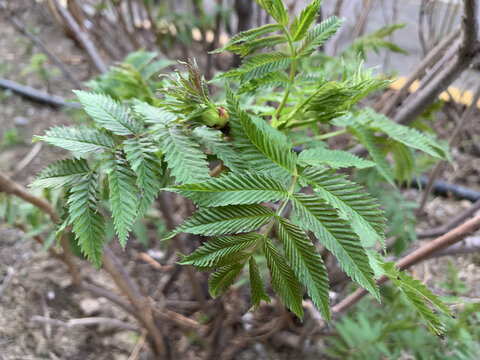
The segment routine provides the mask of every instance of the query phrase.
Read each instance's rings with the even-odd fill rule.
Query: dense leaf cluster
[[[145,62],[141,57],[130,58],[130,65],[114,69],[114,75],[96,83],[96,92],[75,92],[85,111],[93,120],[93,127],[54,127],[38,139],[70,151],[74,157],[53,163],[41,171],[33,185],[53,188],[64,187],[67,210],[56,230],[57,237],[71,225],[80,248],[96,267],[100,268],[105,234],[106,209],[99,200],[102,189],[107,189],[110,211],[119,241],[124,246],[134,223],[144,216],[162,189],[175,192],[195,203],[199,210],[165,238],[171,238],[181,232],[213,237],[192,253],[182,257],[181,263],[203,270],[215,270],[209,279],[209,291],[216,298],[230,287],[247,265],[253,306],[270,299],[263,280],[264,268],[257,263],[259,255],[265,258],[273,290],[294,313],[302,318],[302,284],[326,320],[330,320],[328,273],[317,247],[320,243],[336,257],[339,265],[349,277],[378,298],[379,294],[367,249],[379,241],[384,247],[385,217],[377,201],[338,169],[375,167],[387,181],[394,184],[394,173],[385,155],[392,150],[396,159],[412,161],[414,149],[444,159],[447,153],[432,137],[395,123],[367,108],[357,112],[354,106],[359,100],[389,82],[375,79],[371,71],[363,71],[361,62],[345,69],[341,79],[325,79],[322,74],[301,71],[309,56],[336,32],[343,21],[334,17],[314,25],[322,1],[315,0],[291,21],[281,0],[256,0],[276,22],[235,35],[222,49],[244,57],[241,67],[217,76],[231,82],[237,94],[226,84],[225,103],[219,106],[212,99],[208,85],[194,62],[181,63],[188,69],[186,73],[177,73],[161,81],[161,99],[154,97],[142,74],[152,75],[152,68],[166,64],[148,65],[154,59],[147,53]],[[338,133],[350,133],[369,150],[372,161],[360,158],[345,151],[326,149],[322,142],[312,143],[298,155],[293,149],[292,133],[300,133],[300,143],[305,143],[320,129],[319,125],[342,127]],[[424,297],[445,311],[443,306],[416,281],[402,281],[399,285],[422,313],[433,331],[439,334],[442,328],[423,302]],[[262,101],[279,104],[271,111],[267,105],[262,110],[248,111],[239,100],[239,94],[263,93],[270,89]],[[139,76],[141,96],[128,96],[129,83]],[[118,75],[119,89],[106,87],[108,95],[99,93],[100,85],[114,80]],[[223,163],[221,174],[212,178],[209,165]],[[410,169],[395,172],[400,181]],[[395,271],[388,267],[387,276]]]

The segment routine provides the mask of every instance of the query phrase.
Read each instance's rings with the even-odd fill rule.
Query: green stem
[[[284,200],[275,214],[272,218],[267,228],[262,234],[266,236],[270,232],[274,225],[276,221],[276,217],[280,216],[286,205],[287,205],[291,195],[292,195],[298,178],[297,171],[296,167],[294,170],[294,174],[291,185],[288,191],[288,199]]]
[[[277,108],[273,117],[272,118],[272,127],[277,128],[279,124],[278,119],[282,110],[287,102],[290,92],[290,91],[293,86],[294,81],[295,77],[296,65],[296,52],[294,47],[293,40],[285,26],[283,26],[283,30],[287,38],[289,45],[291,53],[292,59],[289,81],[289,85],[286,90],[280,104]]]
[[[299,110],[304,108],[305,104],[306,104],[318,93],[324,88],[320,87],[305,99],[299,104],[298,103],[294,109],[293,109],[285,120],[279,125],[287,126],[290,120],[297,114]]]

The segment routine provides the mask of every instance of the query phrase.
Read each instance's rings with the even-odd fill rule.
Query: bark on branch
[[[478,40],[478,25],[476,17],[477,11],[477,5],[476,0],[464,0],[463,14],[462,19],[462,37],[460,46],[457,54],[454,58],[437,77],[430,82],[422,89],[416,92],[410,104],[401,108],[394,118],[395,121],[401,124],[407,125],[423,112],[437,97],[443,91],[457,78],[459,74],[469,67],[475,58],[479,56],[480,46]]]
[[[406,269],[428,258],[433,254],[442,250],[460,241],[474,231],[480,229],[480,215],[477,216],[461,225],[442,236],[432,241],[409,254],[398,261],[396,267],[402,270]],[[360,288],[336,305],[331,309],[332,315],[337,315],[349,309],[365,296],[369,293],[362,288]],[[385,275],[376,281],[378,285],[382,284],[388,281],[388,279]]]
[[[78,42],[84,48],[96,69],[101,73],[107,72],[107,68],[104,62],[100,56],[95,46],[85,33],[81,28],[77,22],[69,12],[69,11],[60,5],[57,0],[54,0],[55,5],[59,13],[65,21],[66,23]]]

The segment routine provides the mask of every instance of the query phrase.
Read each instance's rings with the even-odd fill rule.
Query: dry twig
[[[57,10],[63,18],[78,42],[84,48],[96,69],[101,73],[107,72],[107,68],[104,62],[100,56],[95,46],[88,37],[83,31],[77,22],[69,12],[69,11],[60,5],[57,0],[53,0]]]
[[[101,325],[108,326],[117,327],[125,329],[132,331],[139,332],[138,328],[128,323],[115,319],[103,317],[88,317],[84,318],[72,319],[66,321],[40,316],[34,316],[30,319],[35,322],[46,323],[58,326],[61,326],[69,328],[71,327],[82,326]]]
[[[469,234],[476,230],[480,229],[480,214],[474,218],[468,221],[438,238],[421,247],[410,254],[404,257],[397,262],[396,266],[401,270],[408,268],[426,259],[436,252],[443,250],[465,238]],[[360,288],[333,307],[331,309],[332,315],[337,315],[345,311],[350,308],[366,295],[369,293],[362,288]],[[385,275],[376,281],[378,285],[385,283],[388,279]]]

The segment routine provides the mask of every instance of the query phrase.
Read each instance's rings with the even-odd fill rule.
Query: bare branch
[[[411,72],[405,82],[402,88],[394,93],[393,95],[390,94],[387,99],[383,100],[383,96],[379,102],[385,102],[381,109],[381,112],[390,116],[395,107],[408,93],[408,89],[413,83],[416,80],[422,75],[430,65],[439,61],[445,51],[461,34],[461,28],[457,27],[451,34],[447,36],[430,51]]]
[[[35,322],[47,323],[52,325],[61,326],[69,328],[71,327],[82,326],[101,325],[108,326],[117,327],[137,332],[140,332],[138,328],[130,324],[116,319],[103,317],[90,317],[74,319],[71,319],[67,321],[64,321],[41,316],[34,316],[30,319]]]
[[[114,293],[103,288],[89,283],[83,282],[80,288],[89,292],[93,295],[97,297],[103,297],[109,300],[115,304],[122,308],[133,316],[138,317],[138,314],[133,307],[120,298],[120,296]]]
[[[65,21],[77,40],[82,46],[87,53],[96,69],[101,73],[107,72],[107,68],[104,62],[100,56],[95,46],[88,37],[82,30],[79,25],[69,12],[69,11],[60,5],[57,0],[53,0],[58,11],[64,19]]]
[[[480,214],[474,218],[468,221],[438,238],[421,247],[410,254],[404,257],[397,262],[396,266],[401,270],[408,268],[428,258],[433,254],[446,248],[460,241],[474,231],[480,229]],[[337,315],[349,309],[365,296],[369,293],[362,288],[360,288],[330,309],[333,315]],[[376,281],[378,285],[382,284],[388,281],[388,279],[385,275]]]
[[[443,226],[434,229],[426,230],[421,232],[417,232],[416,236],[418,239],[431,238],[437,237],[442,235],[446,233],[452,229],[460,225],[465,221],[476,213],[480,208],[480,200],[477,200],[470,208],[451,221],[451,222]]]
[[[18,184],[12,180],[8,177],[0,173],[0,191],[17,196],[27,202],[32,204],[37,207],[45,213],[49,215],[53,222],[57,222],[60,220],[53,207],[48,201],[33,194],[24,187]]]
[[[407,106],[402,107],[393,119],[400,124],[408,124],[424,111],[436,98],[442,92],[457,78],[459,74],[467,68],[472,62],[480,49],[478,41],[478,26],[476,17],[477,11],[477,7],[476,0],[464,0],[462,23],[462,40],[457,54],[454,60],[449,63],[441,73],[421,90],[417,91],[411,103]]]

